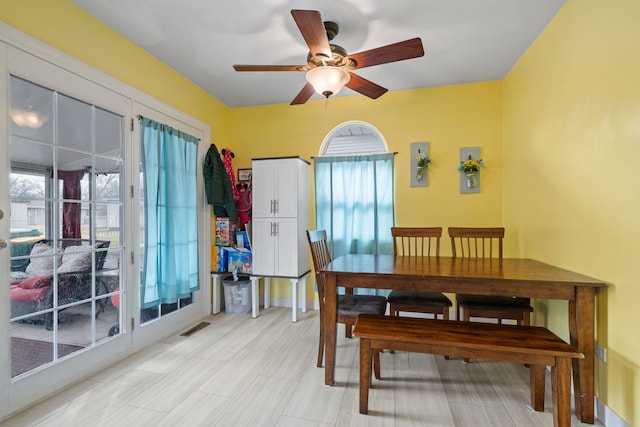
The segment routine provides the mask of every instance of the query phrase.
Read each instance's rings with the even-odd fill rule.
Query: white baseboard
[[[270,305],[274,307],[280,307],[291,308],[292,304],[291,298],[270,298]],[[306,303],[307,310],[319,310],[319,304],[317,300],[307,300]],[[264,297],[260,295],[260,305],[264,307]],[[299,302],[298,307],[301,306]]]
[[[604,426],[609,427],[630,427],[630,425],[628,424],[614,412],[596,397],[595,402],[596,417]]]

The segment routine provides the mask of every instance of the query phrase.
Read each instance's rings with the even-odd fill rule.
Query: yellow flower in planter
[[[479,172],[480,168],[485,166],[484,165],[482,159],[478,160],[472,159],[471,158],[463,162],[461,162],[461,166],[458,169],[466,174],[471,174]]]
[[[478,173],[480,168],[484,168],[484,165],[482,159],[476,160],[472,159],[470,155],[467,161],[461,162],[460,167],[457,169],[462,172],[466,175],[466,187],[471,188],[477,187],[478,183]]]

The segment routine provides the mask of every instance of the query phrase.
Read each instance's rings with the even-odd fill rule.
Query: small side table
[[[264,308],[267,309],[270,307],[270,282],[271,276],[249,276],[252,284],[252,317],[254,318],[258,317],[259,312],[258,293],[258,286],[260,279],[264,279]],[[298,277],[287,277],[290,279],[292,288],[292,322],[297,322],[298,296],[298,284],[302,284],[301,301],[301,308],[303,312],[306,312],[306,279],[310,272],[308,271]]]
[[[221,281],[223,276],[226,276],[230,273],[224,272],[211,272],[212,282],[212,314],[216,314],[220,313],[221,309]]]
[[[211,272],[212,282],[212,314],[217,314],[221,312],[221,282],[223,277],[231,276],[231,273],[227,272]],[[252,318],[256,318],[258,316],[259,308],[259,295],[258,286],[260,277],[252,276],[250,277],[252,290]],[[264,308],[266,309],[270,307],[270,287],[268,278],[266,278],[264,286]]]
[[[259,285],[260,279],[264,279],[264,309],[270,308],[270,281],[271,277],[261,276],[250,276],[252,297],[252,318],[257,318],[259,314]],[[302,285],[301,299],[300,303],[302,312],[306,312],[306,279],[310,272],[308,271],[299,277],[294,277],[290,278],[292,289],[292,322],[297,322],[298,298],[298,284]],[[227,276],[231,273],[225,272],[211,272],[212,282],[212,314],[218,314],[221,310],[221,284],[222,278]]]

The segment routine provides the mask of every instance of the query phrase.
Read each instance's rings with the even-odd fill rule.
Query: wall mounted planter
[[[460,150],[460,163],[458,168],[460,176],[460,194],[466,194],[479,193],[481,180],[480,179],[480,171],[473,173],[466,173],[461,168],[464,162],[471,159],[481,161],[480,152],[480,147],[462,147]]]
[[[429,142],[420,142],[418,143],[411,143],[410,152],[410,187],[427,187],[429,184],[429,178],[428,171],[430,162],[429,153]]]

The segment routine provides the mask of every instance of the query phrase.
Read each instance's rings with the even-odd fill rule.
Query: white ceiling
[[[306,65],[307,47],[290,13],[291,9],[317,9],[324,20],[338,22],[341,31],[332,42],[343,47],[351,54],[416,37],[421,37],[425,51],[424,57],[356,70],[357,74],[393,91],[502,79],[564,4],[566,0],[336,0],[330,1],[287,0],[72,0],[106,24],[168,65],[231,108],[290,102],[305,84],[305,72],[235,72],[232,64],[285,65]],[[337,96],[363,96],[345,87]],[[312,100],[321,96],[314,94]],[[301,105],[290,108],[305,108]]]

